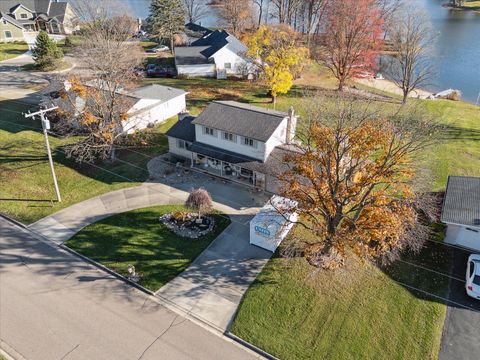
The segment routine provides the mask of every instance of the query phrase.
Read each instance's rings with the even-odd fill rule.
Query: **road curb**
[[[262,356],[267,359],[272,360],[280,360],[280,359],[263,350],[235,335],[228,330],[225,332],[225,336],[226,336],[231,339],[245,347]]]
[[[28,229],[27,225],[24,224],[19,221],[16,220],[2,213],[0,213],[0,218],[2,218],[7,221],[12,223],[24,229]]]

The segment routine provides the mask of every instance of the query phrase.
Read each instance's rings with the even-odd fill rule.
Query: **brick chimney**
[[[293,106],[291,106],[288,112],[287,123],[286,135],[285,142],[287,144],[291,144],[294,139],[296,131],[297,117],[295,116],[295,112]]]

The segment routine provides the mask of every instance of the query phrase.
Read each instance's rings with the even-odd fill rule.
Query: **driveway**
[[[119,190],[81,202],[29,225],[29,229],[58,245],[63,243],[84,227],[96,221],[114,214],[144,207],[166,204],[183,204],[187,198],[190,190],[201,185],[209,191],[214,202],[214,207],[228,215],[233,220],[227,228],[183,273],[159,290],[156,294],[159,298],[173,303],[183,311],[209,325],[220,332],[225,332],[234,315],[243,295],[271,256],[270,252],[249,244],[249,221],[267,201],[267,197],[241,186],[230,184],[203,175],[197,178],[197,183],[179,182],[172,186],[159,183],[146,183],[140,186]]]
[[[27,231],[0,219],[0,346],[16,358],[37,360],[66,359],[188,359],[253,359],[257,356],[233,342],[166,308],[153,297],[145,294],[69,254],[38,240]]]
[[[449,298],[452,302],[447,308],[447,313],[443,331],[439,360],[478,360],[480,356],[480,301],[474,299],[467,296],[465,290],[465,283],[457,280],[451,279],[450,284]],[[462,279],[465,279],[465,273],[468,256],[471,252],[459,248],[454,250],[453,261],[452,276]]]

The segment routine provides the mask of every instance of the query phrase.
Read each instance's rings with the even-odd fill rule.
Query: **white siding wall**
[[[275,147],[286,143],[286,138],[287,126],[288,118],[284,118],[279,126],[266,143],[265,160],[266,160]]]
[[[215,77],[216,71],[215,64],[202,64],[198,65],[176,65],[178,75],[188,76],[193,77]]]
[[[226,46],[213,55],[217,69],[218,70],[226,70],[227,75],[246,75],[245,71],[247,64],[244,58],[243,58],[232,51]],[[225,63],[231,63],[231,69],[225,69]]]
[[[143,99],[139,101],[130,109],[129,113],[135,112],[147,107],[153,106],[153,107],[147,111],[141,113],[136,116],[133,116],[123,123],[123,130],[128,133],[132,133],[136,130],[144,129],[150,124],[155,124],[163,122],[172,117],[177,115],[186,109],[186,105],[185,94],[160,104],[154,106],[158,101],[159,100]]]
[[[237,136],[236,142],[234,142],[222,139],[222,132],[218,129],[217,132],[216,137],[203,133],[203,128],[201,125],[195,124],[196,139],[197,141],[206,144],[237,153],[243,155],[255,158],[264,161],[265,157],[265,143],[257,141],[257,149],[246,145],[243,145],[241,136]]]
[[[181,156],[186,158],[191,159],[191,151],[181,148],[178,147],[177,139],[172,137],[168,137],[169,151],[170,153]]]
[[[445,242],[465,247],[476,250],[480,250],[480,228],[476,227],[470,227],[471,230],[468,230],[466,226],[461,225],[449,224],[446,233]]]

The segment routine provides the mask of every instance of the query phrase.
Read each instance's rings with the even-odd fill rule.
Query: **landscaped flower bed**
[[[179,236],[193,239],[197,239],[211,232],[215,226],[215,222],[213,218],[209,216],[199,216],[193,213],[179,212],[176,212],[162,215],[159,219],[165,226]]]

